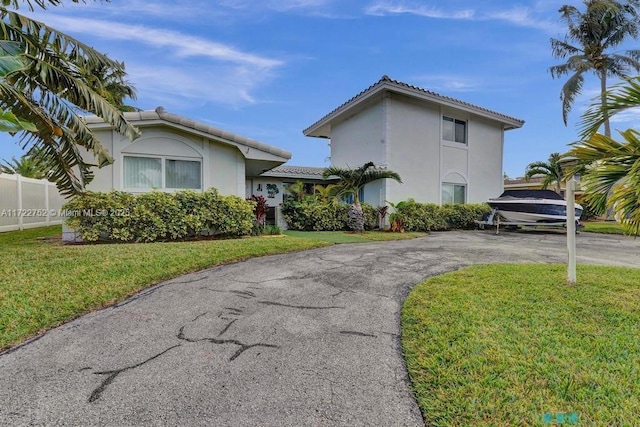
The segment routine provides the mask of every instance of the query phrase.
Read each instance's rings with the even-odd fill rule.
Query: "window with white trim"
[[[466,185],[458,184],[442,183],[442,204],[462,204],[466,203]]]
[[[446,116],[443,116],[443,140],[467,144],[467,122],[450,117]]]
[[[135,189],[149,189],[153,188],[162,189],[202,189],[202,168],[201,161],[193,160],[186,160],[156,157],[128,156],[123,156],[123,180],[124,188]]]

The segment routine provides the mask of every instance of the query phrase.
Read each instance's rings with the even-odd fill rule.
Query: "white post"
[[[576,231],[575,208],[575,182],[573,174],[566,182],[567,221],[567,238],[568,260],[568,268],[567,285],[574,285],[576,282]]]

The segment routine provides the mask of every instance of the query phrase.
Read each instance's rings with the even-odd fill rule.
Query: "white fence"
[[[19,230],[57,224],[62,224],[63,219],[60,215],[61,208],[64,202],[64,197],[60,195],[54,183],[44,180],[37,180],[16,175],[0,173],[0,232]]]

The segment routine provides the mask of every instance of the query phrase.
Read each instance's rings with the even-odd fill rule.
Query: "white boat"
[[[566,217],[567,206],[566,202],[560,195],[553,191],[549,190],[507,190],[500,197],[488,200],[488,204],[502,217],[508,222],[521,223],[555,223],[566,222],[567,216]],[[580,219],[583,209],[581,205],[575,203],[575,215],[576,221]]]

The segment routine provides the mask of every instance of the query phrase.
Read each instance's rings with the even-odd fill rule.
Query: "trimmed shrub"
[[[312,231],[345,231],[349,230],[348,223],[349,218],[348,214],[350,205],[344,204],[320,202],[312,198],[300,201],[291,199],[287,200],[283,203],[282,212],[289,230]],[[364,226],[367,231],[377,226],[378,216],[377,210],[373,207],[366,204],[362,204],[365,222]]]
[[[215,188],[202,193],[191,191],[183,191],[172,193],[155,191],[135,196],[125,192],[113,191],[109,193],[98,193],[90,192],[74,198],[65,204],[63,208],[67,213],[66,224],[77,232],[85,242],[94,242],[100,240],[126,242],[144,242],[176,240],[204,235],[229,236],[249,235],[254,221],[254,203],[235,196],[220,196]]]
[[[491,210],[489,206],[485,204],[464,204],[446,205],[442,206],[428,203],[417,203],[412,198],[407,201],[402,203],[397,210],[397,213],[401,215],[404,230],[409,231],[417,231],[422,232],[448,230],[449,229],[474,229],[476,225],[475,221],[480,219]]]

